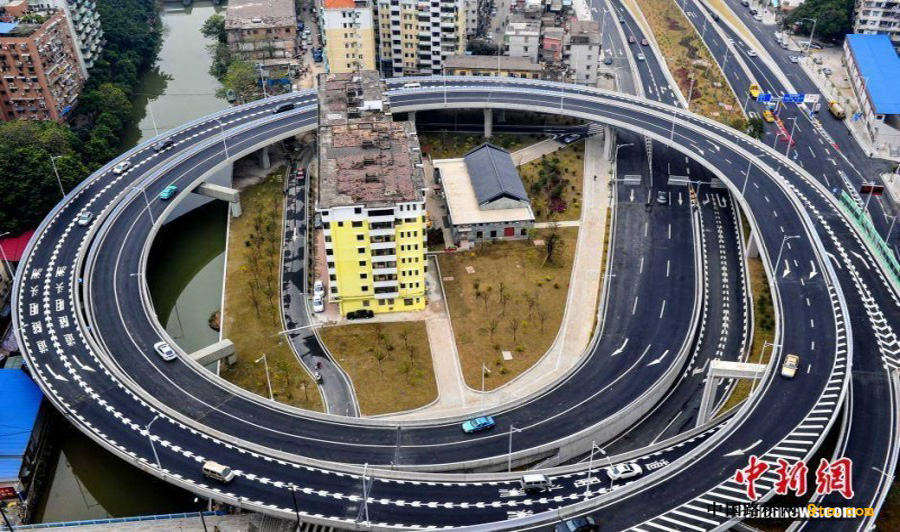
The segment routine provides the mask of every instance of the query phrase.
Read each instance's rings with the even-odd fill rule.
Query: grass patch
[[[886,499],[883,505],[880,513],[876,521],[876,530],[900,530],[900,484],[895,480],[892,484]]]
[[[460,158],[467,152],[486,142],[482,134],[470,134],[430,132],[428,133],[419,133],[419,140],[422,152],[429,155],[434,159]],[[501,133],[493,136],[490,140],[492,144],[513,152],[544,140],[547,136],[534,134],[520,135],[505,134]]]
[[[749,363],[768,364],[772,353],[772,347],[766,349],[763,357],[763,347],[766,342],[773,342],[775,322],[774,310],[766,274],[760,258],[748,258],[748,272],[754,299],[754,309],[753,340],[748,358]],[[754,384],[748,379],[741,379],[736,382],[729,397],[718,414],[722,414],[738,404],[749,396]]]
[[[537,222],[548,221],[551,217],[557,221],[579,220],[581,215],[584,162],[584,141],[581,140],[553,153],[519,167],[519,171],[526,189],[532,202],[532,206]]]
[[[274,399],[280,402],[307,409],[321,411],[323,407],[316,385],[299,364],[284,336],[278,333],[282,330],[279,279],[283,205],[282,186],[283,167],[268,174],[265,180],[241,192],[242,216],[231,220],[228,247],[223,336],[234,343],[237,361],[233,366],[223,365],[222,376],[236,385],[264,397],[269,397],[264,364],[254,362],[266,353]]]
[[[545,262],[546,248],[534,246],[531,240],[487,243],[471,251],[438,256],[463,373],[468,386],[480,390],[482,362],[486,365],[490,373],[485,376],[485,389],[493,389],[509,381],[529,368],[546,352],[557,335],[565,307],[576,246],[577,228],[561,228],[556,230],[561,242],[553,262]],[[552,229],[536,231],[536,238],[547,240]],[[501,351],[511,351],[514,360],[504,361]],[[468,273],[466,267],[474,268],[474,273]]]
[[[424,321],[342,325],[320,329],[321,340],[326,344],[353,381],[362,414],[373,415],[404,411],[427,405],[437,398],[437,388],[425,325]]]
[[[736,99],[719,67],[712,57],[694,28],[673,0],[633,0],[647,21],[664,56],[666,65],[685,97],[690,93],[690,109],[702,115],[743,131],[748,127],[741,111],[741,104]],[[691,77],[695,79],[691,90]]]

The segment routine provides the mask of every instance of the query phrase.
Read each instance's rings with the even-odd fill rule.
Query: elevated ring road
[[[509,506],[498,502],[497,485],[490,482],[467,483],[465,477],[379,471],[366,477],[365,468],[305,460],[278,462],[276,451],[248,451],[247,433],[225,435],[174,411],[176,404],[163,405],[121,374],[101,348],[88,343],[99,315],[93,313],[94,299],[82,301],[80,264],[95,232],[103,232],[90,247],[87,272],[113,269],[113,279],[132,279],[133,290],[106,292],[106,301],[122,296],[140,300],[140,269],[114,272],[122,261],[139,267],[141,251],[161,214],[138,187],[128,186],[126,177],[112,177],[107,166],[73,191],[41,226],[30,247],[15,290],[16,327],[36,378],[46,393],[80,428],[118,454],[178,484],[225,501],[283,515],[293,514],[285,485],[290,481],[305,490],[296,492],[307,519],[347,523],[359,522],[361,474],[371,486],[368,522],[388,526],[462,525],[506,520]],[[755,183],[743,201],[764,250],[778,249],[784,235],[802,235],[783,256],[812,266],[820,274],[805,281],[784,274],[774,282],[783,329],[793,331],[779,340],[785,351],[809,352],[805,340],[816,337],[815,369],[792,384],[767,376],[765,387],[728,426],[674,464],[620,490],[580,503],[588,508],[603,503],[627,507],[630,491],[674,490],[670,505],[674,507],[719,488],[730,472],[743,465],[743,457],[722,457],[722,450],[753,448],[778,454],[778,444],[800,429],[808,435],[804,443],[781,451],[784,456],[806,457],[811,453],[834,418],[847,377],[847,324],[840,293],[812,222],[773,166],[784,167],[792,181],[808,184],[807,175],[772,150],[703,119],[641,99],[575,87],[523,82],[499,84],[472,80],[440,80],[413,91],[394,91],[391,96],[394,111],[449,107],[489,107],[558,112],[630,129],[667,143],[704,163],[738,193],[748,159],[758,159],[750,177]],[[271,101],[232,110],[232,117],[245,113],[241,124],[234,125],[223,114],[170,133],[188,146],[170,153],[172,160],[151,165],[147,144],[123,156],[134,162],[139,184],[150,198],[171,181],[189,187],[224,161],[225,148],[215,133],[227,137],[232,157],[314,126],[313,106],[278,115],[270,115]],[[298,415],[295,423],[328,423],[358,447],[358,464],[376,448],[353,440],[362,432],[398,433],[394,426],[363,431],[349,428],[356,422]],[[229,487],[205,486],[197,462],[202,458],[216,458],[242,472]],[[96,248],[118,228],[138,244],[119,261],[97,261]],[[100,199],[108,204],[89,235],[75,237],[74,215],[84,208],[95,208]],[[540,520],[569,500],[557,495],[527,504]],[[441,423],[413,428],[425,438],[459,428]],[[759,224],[754,212],[776,212],[777,222]],[[247,418],[262,421],[272,410],[247,411]],[[284,98],[308,104],[312,93],[297,93]],[[319,441],[307,440],[297,454],[306,455]],[[158,450],[166,463],[160,469],[149,451]],[[436,482],[427,486],[399,482],[413,479]],[[652,517],[646,505],[631,518]],[[159,443],[155,449],[147,449],[147,433]],[[572,496],[584,488],[560,486]],[[773,408],[785,413],[778,420],[768,414]],[[161,413],[161,418],[148,432],[144,427]],[[493,482],[508,483],[511,477],[500,475]],[[473,440],[466,448],[480,448],[480,440]],[[221,396],[222,404],[234,399],[228,394]],[[90,281],[84,294],[90,294],[95,280]]]

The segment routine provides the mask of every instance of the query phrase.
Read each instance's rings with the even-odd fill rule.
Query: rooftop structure
[[[447,57],[444,61],[444,75],[457,75],[490,76],[496,75],[534,79],[541,78],[542,65],[526,58],[499,56],[455,55]]]
[[[323,74],[319,76],[319,208],[323,209],[341,205],[390,205],[397,202],[421,200],[424,180],[418,143],[412,124],[405,122],[394,122],[390,114],[379,74],[375,70],[358,72]]]
[[[876,114],[900,114],[900,67],[900,58],[894,48],[889,35],[874,35],[852,34],[846,36],[848,49],[861,75],[865,80],[865,89]]]
[[[20,474],[32,436],[43,396],[35,383],[21,369],[0,369],[0,389],[2,396],[0,403],[0,425],[4,426],[0,433],[0,487],[18,487]]]
[[[295,54],[297,31],[295,5],[293,0],[232,0],[228,5],[226,13],[225,27],[229,51],[244,60],[256,62],[269,66],[283,66],[292,63]]]
[[[263,29],[278,26],[293,26],[296,22],[295,4],[293,0],[232,0],[227,7],[225,24],[226,30],[233,29]]]
[[[525,238],[534,221],[534,215],[525,189],[512,158],[508,152],[491,144],[483,144],[466,154],[463,158],[434,161],[434,166],[446,198],[450,222],[454,240],[459,243],[495,239]]]

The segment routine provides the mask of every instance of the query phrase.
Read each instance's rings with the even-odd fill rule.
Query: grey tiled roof
[[[529,202],[527,194],[517,169],[509,152],[489,143],[485,143],[464,155],[464,159],[479,206],[504,197],[525,202]]]

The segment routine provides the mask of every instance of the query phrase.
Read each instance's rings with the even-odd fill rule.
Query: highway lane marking
[[[649,222],[645,222],[644,233],[645,238],[648,234],[648,226]]]
[[[617,350],[613,352],[610,356],[615,356],[623,352],[628,343],[629,339],[627,338],[626,338],[623,343]]]
[[[664,358],[666,357],[669,352],[668,348],[660,357],[654,360],[647,364],[647,366],[657,365],[657,364],[661,363]]]
[[[816,156],[814,151],[811,146],[808,146],[808,148],[810,152],[814,159],[815,158],[818,156]]]
[[[641,256],[639,266],[639,273],[642,273],[643,271],[644,258],[645,257]]]
[[[668,225],[668,239],[671,239],[672,237],[672,227],[670,222]]]
[[[632,313],[633,316],[635,314],[636,308],[638,301],[638,296],[635,296]]]
[[[670,261],[671,260],[667,259],[666,270],[666,277],[669,277],[670,271]]]
[[[662,319],[663,317],[666,305],[666,300],[663,300],[660,313],[659,315],[659,319]]]
[[[736,456],[740,456],[745,454],[752,449],[759,445],[763,441],[760,439],[746,448],[742,449],[737,449],[731,452],[724,455],[726,457]]]
[[[679,417],[683,412],[681,409],[672,419],[655,438],[651,441],[651,445],[655,444],[659,439],[671,426]]]

